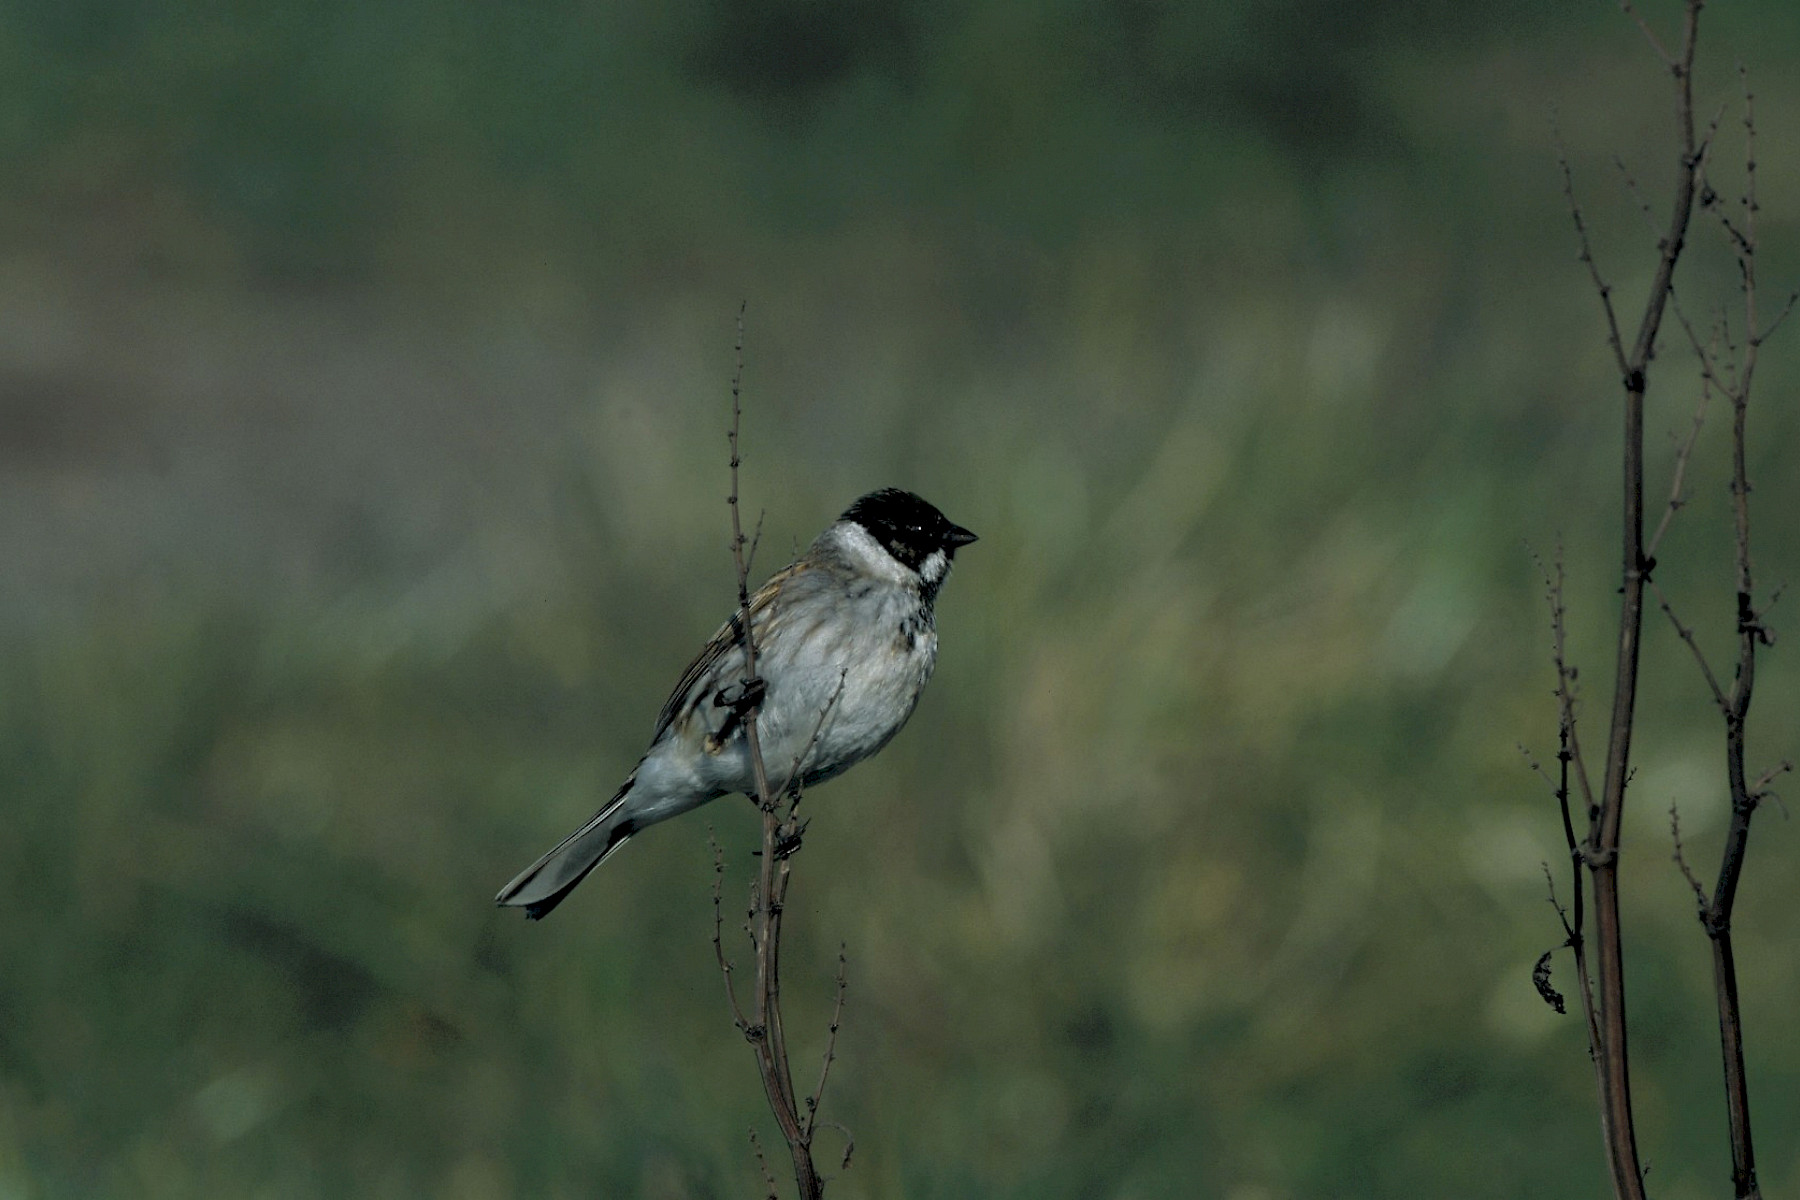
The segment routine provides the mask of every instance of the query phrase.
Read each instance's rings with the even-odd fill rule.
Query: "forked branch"
[[[1738,263],[1743,306],[1744,343],[1735,361],[1720,365],[1717,354],[1701,357],[1707,384],[1720,387],[1732,407],[1731,445],[1737,657],[1730,688],[1723,688],[1698,649],[1691,632],[1675,620],[1677,631],[1692,649],[1724,723],[1731,814],[1716,879],[1710,898],[1686,863],[1675,827],[1676,862],[1696,895],[1699,920],[1712,945],[1715,986],[1732,1154],[1733,1189],[1739,1200],[1759,1198],[1732,935],[1733,910],[1747,852],[1750,824],[1769,783],[1785,763],[1752,782],[1745,780],[1745,734],[1753,695],[1759,649],[1773,642],[1756,603],[1751,553],[1750,484],[1747,473],[1747,415],[1760,347],[1791,305],[1765,328],[1758,312],[1757,273],[1757,172],[1754,94],[1743,74],[1745,181],[1739,216],[1735,221],[1709,186],[1705,193]]]
[[[753,1047],[767,1102],[788,1147],[801,1200],[819,1200],[825,1184],[812,1159],[812,1145],[824,1089],[835,1050],[847,983],[847,957],[840,946],[837,991],[819,1085],[800,1103],[793,1084],[780,1001],[780,946],[785,899],[805,823],[798,818],[803,770],[843,692],[844,678],[821,712],[809,738],[795,758],[780,789],[771,789],[756,722],[764,688],[759,673],[749,587],[749,561],[756,543],[746,541],[740,516],[739,484],[744,315],[741,307],[737,319],[736,360],[731,384],[732,420],[729,428],[732,548],[739,599],[733,625],[744,655],[737,713],[748,749],[761,824],[761,847],[746,926],[755,960],[754,993],[747,1013],[737,997],[733,965],[722,947],[724,858],[715,841],[714,918],[713,941],[734,1023]],[[752,1142],[772,1200],[778,1192],[753,1131]]]
[[[1669,71],[1673,82],[1678,149],[1674,192],[1658,243],[1656,267],[1631,342],[1627,346],[1611,290],[1597,267],[1566,155],[1559,152],[1564,188],[1584,264],[1601,303],[1608,344],[1620,374],[1623,424],[1622,453],[1621,592],[1611,714],[1603,779],[1597,796],[1588,791],[1588,825],[1573,852],[1586,868],[1593,901],[1591,934],[1571,919],[1585,953],[1591,953],[1596,966],[1594,1012],[1590,1030],[1610,1176],[1618,1200],[1643,1200],[1644,1190],[1632,1114],[1618,874],[1622,815],[1632,770],[1631,751],[1638,682],[1645,586],[1655,566],[1645,540],[1643,429],[1648,372],[1665,312],[1671,303],[1675,270],[1685,245],[1705,157],[1694,117],[1692,78],[1702,0],[1687,0],[1679,43],[1673,50],[1626,1],[1624,7]],[[1579,782],[1587,784],[1579,759],[1575,708],[1558,633],[1557,652],[1559,724]],[[1560,631],[1560,584],[1554,606]],[[1565,830],[1574,838],[1574,822],[1565,816]]]

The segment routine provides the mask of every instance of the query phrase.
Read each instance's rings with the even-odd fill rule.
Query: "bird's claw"
[[[706,751],[711,754],[719,753],[747,718],[755,713],[766,696],[767,688],[764,680],[757,678],[747,682],[720,687],[713,695],[713,706],[729,710],[718,730],[707,737],[705,743]]]
[[[740,721],[760,705],[766,697],[767,687],[765,680],[759,677],[752,680],[722,687],[714,695],[713,706],[727,708]]]

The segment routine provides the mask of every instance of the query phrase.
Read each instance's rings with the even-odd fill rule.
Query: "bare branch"
[[[1553,795],[1559,790],[1556,782],[1529,749],[1521,743],[1516,743],[1515,747],[1524,759],[1527,769],[1538,775],[1552,791]]]
[[[1541,864],[1546,881],[1548,901],[1558,915],[1565,932],[1571,940],[1575,934],[1567,909],[1561,904],[1556,895],[1554,880],[1547,862]]]
[[[1704,921],[1708,905],[1707,894],[1698,879],[1685,860],[1679,822],[1677,803],[1671,802],[1669,811],[1670,819],[1670,828],[1673,850],[1673,860],[1694,893],[1701,916]]]
[[[817,1123],[817,1117],[823,1098],[831,1067],[835,1060],[835,1050],[847,989],[847,953],[844,944],[840,943],[835,1001],[819,1078],[816,1087],[806,1101],[807,1113],[807,1132],[809,1141]]]
[[[1747,467],[1747,412],[1763,331],[1757,312],[1757,219],[1754,99],[1746,72],[1743,77],[1746,185],[1742,200],[1743,222],[1740,228],[1710,197],[1738,261],[1744,308],[1745,346],[1726,392],[1733,409],[1731,457],[1738,656],[1730,692],[1725,694],[1709,671],[1706,676],[1725,723],[1727,780],[1731,797],[1731,815],[1723,846],[1718,877],[1710,901],[1681,857],[1677,839],[1677,861],[1699,901],[1699,919],[1712,945],[1735,1195],[1741,1200],[1760,1198],[1756,1175],[1732,931],[1735,898],[1746,856],[1750,824],[1771,780],[1787,765],[1780,764],[1753,783],[1746,782],[1744,737],[1754,688],[1758,647],[1770,641],[1754,604]],[[1729,344],[1729,322],[1721,321],[1722,334]],[[1677,628],[1692,647],[1692,636],[1677,622]]]
[[[714,882],[712,892],[714,914],[713,941],[717,963],[721,972],[734,1023],[740,1033],[749,1034],[750,1027],[736,995],[733,977],[734,967],[724,952],[722,942],[722,896],[725,867],[723,850],[710,824],[708,837],[714,858]]]
[[[759,510],[757,521],[748,548],[745,567],[746,583],[753,570],[755,556],[760,544],[766,514],[766,510]]]
[[[1728,379],[1725,365],[1719,361],[1720,342],[1727,337],[1728,332],[1722,324],[1713,330],[1710,347],[1700,339],[1697,332],[1681,306],[1678,295],[1672,289],[1670,300],[1673,309],[1699,362],[1703,384],[1709,384],[1728,396],[1734,393],[1736,385],[1735,378]]]
[[[1557,912],[1574,959],[1578,991],[1589,1041],[1590,1055],[1598,1069],[1600,1064],[1601,1036],[1586,954],[1583,869],[1585,843],[1577,837],[1570,802],[1570,776],[1573,769],[1587,798],[1590,829],[1595,815],[1576,736],[1575,707],[1572,687],[1577,671],[1566,661],[1563,592],[1564,584],[1562,547],[1559,539],[1554,558],[1554,575],[1533,551],[1532,557],[1543,577],[1552,626],[1552,656],[1558,679],[1558,772],[1554,781],[1523,745],[1520,749],[1529,767],[1549,784],[1558,804],[1570,862],[1573,908],[1566,911],[1557,899],[1553,879],[1546,864],[1545,872],[1550,902]],[[1534,984],[1548,985],[1548,962],[1540,960],[1541,979],[1534,969]],[[1551,1000],[1540,985],[1540,995]]]
[[[1622,376],[1629,371],[1618,323],[1611,297],[1611,289],[1602,276],[1595,259],[1582,210],[1575,196],[1572,172],[1565,149],[1561,141],[1560,130],[1555,130],[1557,164],[1562,176],[1564,193],[1570,215],[1577,233],[1580,248],[1578,258],[1587,268],[1595,290],[1601,302],[1607,324],[1609,344],[1614,352],[1616,362]]]
[[[745,927],[755,957],[756,973],[752,1012],[747,1016],[740,1007],[733,986],[732,967],[722,948],[722,855],[715,842],[714,947],[736,1023],[753,1048],[766,1099],[789,1150],[801,1200],[821,1200],[823,1183],[811,1155],[812,1133],[824,1077],[802,1116],[797,1105],[780,1004],[780,943],[786,892],[804,824],[797,819],[801,772],[844,688],[843,676],[803,749],[798,753],[780,792],[771,789],[757,721],[765,686],[758,673],[758,650],[749,590],[749,566],[760,540],[763,520],[759,514],[755,540],[745,539],[741,524],[739,486],[744,330],[744,308],[739,306],[734,370],[731,383],[732,418],[729,430],[731,544],[739,599],[733,625],[742,652],[742,674],[732,712],[743,731],[762,828],[761,849]],[[841,966],[839,992],[827,1053],[833,1057],[844,986]],[[777,1191],[758,1143],[756,1152],[772,1197]],[[790,797],[785,819],[779,810],[782,795]]]
[[[1621,0],[1621,8],[1638,26],[1640,30],[1653,49],[1670,69],[1679,69],[1679,61],[1666,48],[1645,20],[1628,0]]]
[[[1597,1021],[1589,1040],[1595,1053],[1599,1100],[1613,1186],[1618,1200],[1642,1200],[1645,1194],[1632,1114],[1618,870],[1622,817],[1632,772],[1631,755],[1641,653],[1644,589],[1652,566],[1646,553],[1643,478],[1643,428],[1646,375],[1672,294],[1674,273],[1686,242],[1705,151],[1696,138],[1692,84],[1701,0],[1687,0],[1680,49],[1671,54],[1625,1],[1627,8],[1673,76],[1679,152],[1673,199],[1658,247],[1659,257],[1630,349],[1624,350],[1616,316],[1606,293],[1607,336],[1620,371],[1623,394],[1621,576],[1617,650],[1604,780],[1596,803],[1590,803],[1589,833],[1581,852],[1593,889]],[[1604,286],[1592,263],[1584,222],[1576,220],[1585,258],[1597,287]],[[1566,726],[1572,709],[1565,676],[1558,689]],[[1565,174],[1565,193],[1574,211],[1572,184]]]
[[[1692,629],[1681,622],[1658,584],[1651,580],[1650,586],[1658,601],[1660,607],[1674,627],[1677,634],[1690,650],[1721,712],[1729,715],[1730,705],[1693,633]]]
[[[1775,317],[1766,327],[1749,339],[1753,345],[1759,346],[1778,330],[1794,309],[1796,301],[1800,301],[1800,291],[1794,291],[1789,293],[1782,307]]]
[[[768,1200],[779,1200],[779,1192],[763,1151],[759,1138],[754,1128],[749,1130],[749,1137],[755,1157],[766,1186]]]
[[[1728,212],[1716,202],[1715,196],[1715,202],[1706,206],[1718,220],[1728,240],[1740,253],[1747,248],[1749,235],[1734,222]]]
[[[1742,203],[1746,232],[1737,240],[1741,285],[1743,293],[1746,342],[1742,365],[1732,397],[1738,418],[1734,424],[1734,487],[1739,509],[1738,534],[1741,584],[1748,576],[1748,524],[1747,505],[1748,483],[1743,477],[1741,460],[1743,429],[1743,412],[1747,405],[1762,336],[1758,319],[1756,265],[1757,243],[1757,171],[1754,96],[1747,71],[1740,67],[1744,107],[1746,185]]]
[[[1749,787],[1750,797],[1759,802],[1766,797],[1771,797],[1775,794],[1767,790],[1769,786],[1777,777],[1794,770],[1794,762],[1785,759],[1763,772]]]
[[[1563,550],[1560,538],[1555,549],[1553,573],[1533,551],[1532,556],[1544,581],[1546,600],[1550,610],[1552,630],[1552,660],[1558,679],[1556,694],[1559,711],[1559,758],[1567,768],[1571,764],[1591,824],[1596,812],[1595,799],[1581,755],[1576,725],[1576,701],[1573,689],[1579,671],[1567,661],[1564,592]],[[1564,823],[1571,840],[1571,852],[1575,850],[1573,827],[1567,808],[1567,770],[1558,792],[1559,798],[1564,801]]]
[[[1760,347],[1800,300],[1799,291],[1766,324],[1759,316],[1757,282],[1758,218],[1755,97],[1744,74],[1743,109],[1745,185],[1737,206],[1726,205],[1708,179],[1707,168],[1724,113],[1722,106],[1699,138],[1692,93],[1701,0],[1686,0],[1679,48],[1665,44],[1629,0],[1621,5],[1673,77],[1679,155],[1672,203],[1656,243],[1659,255],[1632,341],[1626,345],[1609,286],[1598,268],[1566,154],[1557,148],[1565,195],[1589,278],[1602,303],[1606,337],[1621,375],[1623,395],[1621,577],[1617,651],[1604,778],[1596,796],[1588,781],[1577,738],[1575,671],[1565,660],[1560,551],[1554,577],[1546,572],[1557,674],[1560,770],[1556,781],[1527,753],[1527,763],[1556,790],[1577,884],[1568,911],[1549,890],[1582,976],[1610,1175],[1617,1200],[1643,1200],[1644,1188],[1632,1117],[1618,873],[1623,808],[1635,771],[1631,757],[1647,589],[1694,658],[1725,725],[1731,812],[1716,885],[1709,896],[1685,856],[1676,804],[1669,807],[1673,858],[1695,897],[1701,922],[1712,945],[1736,1197],[1758,1200],[1730,922],[1752,818],[1785,762],[1749,783],[1744,773],[1744,741],[1759,647],[1772,644],[1753,586],[1745,421]],[[1686,479],[1715,387],[1730,402],[1737,657],[1727,687],[1653,578],[1658,551],[1686,499]],[[1667,502],[1649,538],[1645,538],[1643,427],[1647,381],[1664,315],[1672,307],[1699,364],[1702,386],[1695,415],[1677,447]],[[1696,203],[1718,223],[1738,265],[1742,295],[1741,315],[1721,310],[1708,337],[1702,338],[1675,293],[1674,274],[1691,230]],[[1586,991],[1583,867],[1592,890],[1597,987]],[[1571,770],[1588,806],[1587,836],[1578,841],[1569,803]],[[1622,159],[1614,163],[1642,217],[1654,223],[1654,214]],[[1533,979],[1546,999],[1557,1004],[1546,955],[1539,960]],[[1742,321],[1742,349],[1732,331]]]
[[[1687,502],[1683,491],[1686,471],[1695,445],[1704,425],[1711,396],[1710,376],[1702,379],[1701,396],[1687,434],[1678,446],[1673,469],[1669,498],[1662,517],[1646,548],[1645,557],[1653,563],[1663,538],[1676,514]],[[1681,318],[1685,327],[1685,318]]]
[[[1570,861],[1572,896],[1572,912],[1564,922],[1567,944],[1572,952],[1576,969],[1577,985],[1592,1056],[1598,1072],[1601,1032],[1587,956],[1582,868],[1585,862],[1584,843],[1577,840],[1570,811],[1569,777],[1572,763],[1579,768],[1579,760],[1575,750],[1573,716],[1570,710],[1560,723],[1559,736],[1557,795]]]
[[[1652,206],[1641,190],[1633,173],[1621,155],[1615,153],[1613,161],[1622,183],[1643,217],[1651,234],[1660,237],[1662,231],[1656,224]],[[1696,151],[1702,171],[1709,156],[1725,111],[1725,107],[1723,103],[1716,109],[1704,132],[1700,137]],[[1703,205],[1710,203],[1712,194],[1704,185],[1700,198]]]
[[[821,711],[807,742],[795,756],[779,795],[791,795],[793,805],[798,806],[799,793],[795,785],[800,776],[802,764],[812,753],[830,716],[841,700],[847,681],[847,670],[840,670],[840,678],[832,695]]]
[[[1622,184],[1640,212],[1652,236],[1659,236],[1661,232],[1656,223],[1651,205],[1642,193],[1633,174],[1621,155],[1614,153],[1613,162]]]

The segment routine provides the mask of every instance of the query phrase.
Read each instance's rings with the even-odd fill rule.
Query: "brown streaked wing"
[[[686,670],[675,686],[659,714],[651,740],[652,744],[659,740],[671,725],[691,703],[700,699],[697,695],[690,696],[700,682],[715,668],[726,653],[734,648],[737,640],[733,630],[734,621],[728,620],[715,633]],[[767,623],[770,608],[780,584],[795,572],[799,564],[792,564],[769,578],[751,598],[749,607],[752,632],[760,638]]]

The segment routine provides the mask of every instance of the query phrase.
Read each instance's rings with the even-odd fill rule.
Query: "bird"
[[[859,497],[790,564],[764,582],[747,604],[760,692],[747,691],[740,613],[733,613],[681,675],[657,717],[648,749],[610,802],[499,890],[496,905],[524,908],[528,919],[543,919],[592,871],[639,831],[730,793],[756,794],[743,717],[753,708],[767,779],[778,788],[790,773],[802,788],[830,779],[883,748],[908,721],[935,666],[938,649],[934,607],[958,550],[978,538],[913,492],[888,487]]]

